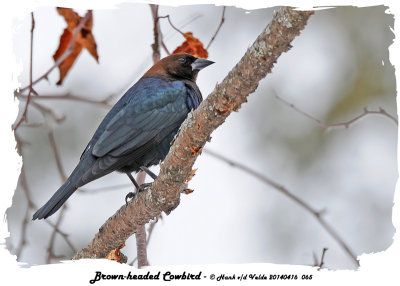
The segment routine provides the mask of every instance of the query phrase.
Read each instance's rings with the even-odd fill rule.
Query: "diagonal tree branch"
[[[263,31],[241,59],[225,78],[201,104],[196,110],[190,113],[181,128],[167,156],[162,164],[159,176],[147,191],[141,192],[127,205],[122,206],[116,213],[105,222],[88,246],[77,253],[72,259],[91,258],[103,258],[113,249],[119,246],[129,237],[137,231],[139,227],[164,212],[168,214],[179,205],[180,194],[184,189],[195,161],[213,131],[225,121],[232,111],[237,111],[246,100],[248,95],[256,90],[260,80],[270,73],[279,56],[291,48],[290,44],[305,26],[309,17],[315,12],[311,11],[297,11],[286,7],[274,13],[272,21]]]

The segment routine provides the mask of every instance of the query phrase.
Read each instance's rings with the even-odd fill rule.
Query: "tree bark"
[[[187,182],[191,175],[193,165],[205,144],[210,138],[211,133],[226,120],[232,111],[237,111],[246,100],[248,95],[255,91],[260,80],[270,73],[279,56],[291,48],[290,44],[305,26],[313,11],[298,11],[285,7],[274,13],[272,21],[262,32],[241,59],[220,84],[217,84],[214,90],[201,104],[196,110],[190,113],[181,128],[167,156],[162,164],[159,176],[148,190],[140,193],[128,205],[124,205],[111,217],[105,222],[88,246],[77,253],[72,259],[91,258],[104,258],[110,251],[123,243],[143,225],[163,212],[168,214],[180,204],[180,194],[186,187]]]

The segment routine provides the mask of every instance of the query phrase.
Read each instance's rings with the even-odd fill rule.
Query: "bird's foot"
[[[125,200],[127,206],[128,202],[128,199],[130,199],[134,198],[136,194],[134,192],[130,192],[126,195]]]
[[[140,185],[140,189],[139,192],[146,190],[147,188],[151,186],[152,183],[142,183],[144,184]]]
[[[139,186],[139,189],[136,190],[136,192],[130,192],[126,195],[125,200],[126,204],[128,204],[128,201],[129,199],[133,199],[138,193],[144,191],[149,187],[150,187],[151,183],[145,183]]]

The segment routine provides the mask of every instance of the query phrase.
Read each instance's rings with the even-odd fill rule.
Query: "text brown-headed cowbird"
[[[201,92],[195,82],[198,72],[214,62],[185,54],[175,54],[162,59],[149,69],[139,81],[128,90],[103,119],[81,156],[78,164],[64,184],[59,188],[46,204],[39,209],[33,216],[33,220],[46,218],[56,212],[78,188],[92,181],[115,171],[127,173],[137,188],[138,187],[130,173],[139,171],[143,169],[148,171],[147,167],[157,164],[164,159],[170,148],[170,144],[187,115],[192,109],[196,109],[202,100]]]

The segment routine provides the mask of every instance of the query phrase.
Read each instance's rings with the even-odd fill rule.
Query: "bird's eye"
[[[186,59],[184,58],[180,58],[178,59],[181,63],[185,63],[186,61]]]

